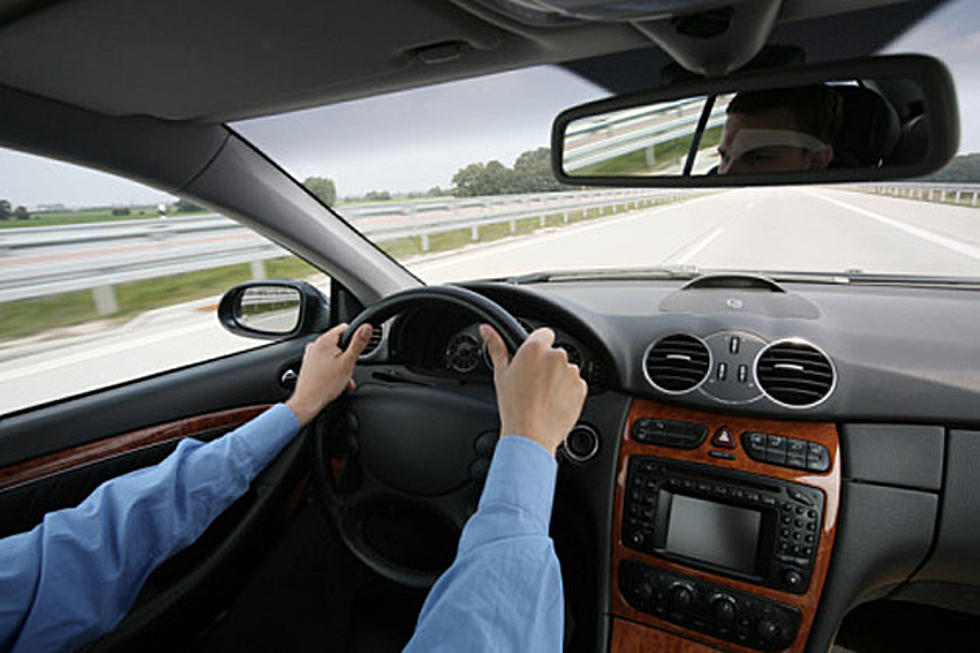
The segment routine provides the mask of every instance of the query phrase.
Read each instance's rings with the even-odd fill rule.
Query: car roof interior
[[[671,20],[668,12],[654,20],[601,22],[549,15],[512,0],[455,0],[451,2],[360,0],[353,2],[296,1],[283,5],[252,0],[177,1],[164,3],[134,3],[127,0],[0,0],[0,85],[103,114],[115,116],[150,116],[171,121],[218,123],[332,103],[539,64],[559,64],[615,93],[659,86],[671,60],[651,39],[654,28]],[[937,0],[826,0],[784,0],[767,43],[797,46],[810,62],[872,54],[941,3]],[[722,3],[702,1],[697,5],[711,7]],[[650,71],[648,76],[635,75],[637,69]],[[756,25],[746,25],[746,38]]]

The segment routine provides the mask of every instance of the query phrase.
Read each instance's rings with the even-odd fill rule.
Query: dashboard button
[[[729,352],[734,355],[734,354],[738,354],[740,347],[740,338],[737,336],[732,336],[729,341]]]
[[[744,364],[740,364],[737,369],[737,379],[739,383],[744,383],[747,381],[748,373],[748,367]]]
[[[784,574],[783,579],[787,586],[793,588],[801,587],[803,580],[802,575],[794,570],[787,570]]]
[[[736,448],[735,439],[727,425],[723,425],[718,428],[712,438],[711,443],[714,446],[721,448],[733,449]]]
[[[722,381],[726,381],[728,367],[726,362],[720,362],[717,366],[717,370],[716,375],[718,380]]]
[[[826,472],[830,466],[830,461],[829,452],[825,446],[815,443],[808,443],[808,449],[806,457],[806,470],[818,472]]]

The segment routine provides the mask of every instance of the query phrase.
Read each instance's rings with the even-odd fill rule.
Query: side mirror
[[[283,280],[264,280],[239,284],[225,293],[218,306],[218,316],[222,325],[230,332],[247,337],[277,340],[312,334],[322,331],[329,323],[329,301],[317,288],[306,282]]]

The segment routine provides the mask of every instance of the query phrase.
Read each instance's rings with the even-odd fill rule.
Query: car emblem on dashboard
[[[726,305],[730,308],[734,310],[738,310],[742,309],[744,305],[741,299],[733,298],[728,298],[726,301]]]

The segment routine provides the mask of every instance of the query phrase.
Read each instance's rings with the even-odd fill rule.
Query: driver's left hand
[[[347,388],[353,389],[354,383],[352,377],[357,360],[369,342],[373,327],[369,324],[362,325],[355,333],[346,351],[341,350],[338,344],[341,336],[347,327],[346,322],[335,326],[306,346],[298,379],[293,394],[286,403],[296,416],[301,427],[305,426],[330,402],[338,396]]]

